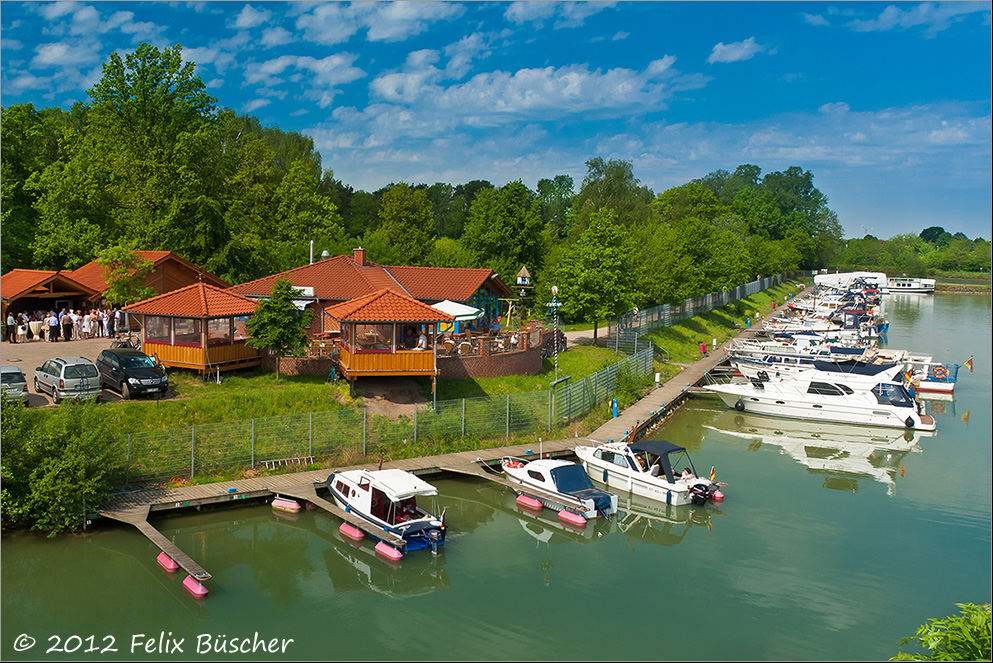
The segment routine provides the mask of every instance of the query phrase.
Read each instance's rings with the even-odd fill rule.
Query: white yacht
[[[908,293],[934,293],[936,283],[936,279],[898,277],[889,277],[887,286],[889,294]]]
[[[501,468],[509,481],[520,486],[516,490],[520,495],[536,500],[543,506],[560,512],[560,516],[570,513],[578,515],[585,519],[601,516],[608,518],[617,511],[617,496],[595,487],[581,467],[575,463],[558,459],[538,459],[532,460],[508,456],[501,459]]]
[[[662,440],[642,440],[628,444],[612,442],[590,446],[576,445],[575,452],[589,476],[596,481],[605,484],[608,488],[645,497],[676,506],[691,504],[701,505],[712,499],[724,499],[713,480],[698,476],[685,448]]]
[[[742,383],[714,384],[702,388],[719,395],[725,404],[739,411],[790,418],[900,428],[917,428],[924,431],[935,430],[936,424],[934,418],[919,411],[919,406],[902,384],[885,381],[849,381],[826,377],[818,372],[811,371],[787,379],[753,380]]]

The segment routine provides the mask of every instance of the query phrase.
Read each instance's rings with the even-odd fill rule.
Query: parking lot
[[[94,362],[101,351],[110,347],[111,339],[102,337],[90,339],[49,342],[41,340],[35,340],[12,344],[6,341],[0,343],[0,363],[12,365],[21,369],[27,379],[29,392],[27,403],[29,407],[39,407],[53,404],[51,396],[37,393],[34,387],[34,376],[35,368],[41,366],[45,360],[55,357],[83,357]],[[120,394],[110,390],[103,390],[103,400],[110,402],[121,400]]]

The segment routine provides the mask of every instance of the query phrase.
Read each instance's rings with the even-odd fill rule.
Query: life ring
[[[519,461],[510,461],[505,464],[506,467],[511,468],[519,468],[523,467],[523,463]]]
[[[934,368],[933,373],[935,378],[940,380],[947,378],[947,372],[945,368],[941,366],[937,366],[939,367]]]
[[[936,414],[944,414],[945,410],[943,403],[935,402],[932,406],[932,412]]]

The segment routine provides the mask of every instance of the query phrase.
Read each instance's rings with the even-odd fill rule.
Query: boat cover
[[[382,490],[390,500],[395,502],[418,495],[431,496],[438,494],[436,488],[409,472],[399,469],[385,469],[374,471],[366,471],[365,473],[371,480],[374,487]]]
[[[573,496],[579,499],[592,499],[597,510],[606,515],[610,513],[612,499],[609,493],[594,486],[585,470],[580,465],[570,464],[550,469],[549,471],[559,492]]]
[[[677,452],[686,452],[685,448],[664,440],[641,440],[643,441],[634,442],[629,445],[632,450],[637,451],[645,451],[657,455],[660,460],[661,468],[667,480],[671,483],[675,481],[675,478],[670,458],[670,454]]]
[[[897,364],[893,363],[870,364],[865,362],[855,361],[833,362],[816,360],[812,363],[816,369],[830,372],[874,376],[894,368]]]

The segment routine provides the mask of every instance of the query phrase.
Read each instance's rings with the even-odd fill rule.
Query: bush
[[[914,642],[926,651],[921,654],[908,654],[902,652],[889,660],[953,661],[958,660],[978,661],[991,659],[991,604],[976,605],[971,603],[956,604],[961,610],[960,615],[955,615],[942,619],[932,618],[918,629],[915,636],[904,638],[899,645],[900,649]]]
[[[112,447],[110,430],[98,404],[64,401],[54,414],[35,426],[26,425],[23,406],[5,402],[2,406],[2,515],[5,522],[55,533],[74,530],[82,526],[86,508],[94,509],[104,502],[113,486],[120,481],[122,468],[120,456]]]

